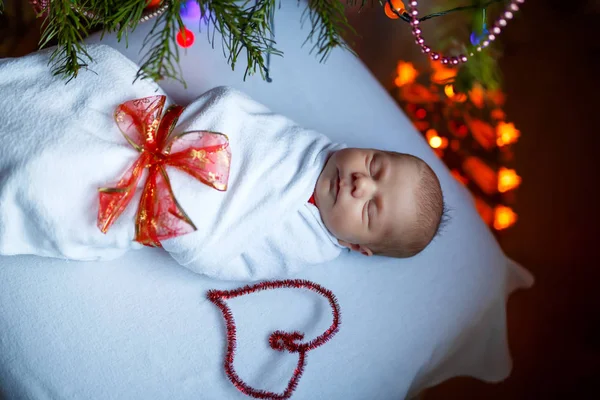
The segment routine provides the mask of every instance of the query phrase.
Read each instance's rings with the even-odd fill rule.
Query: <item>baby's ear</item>
[[[363,255],[368,256],[372,256],[373,254],[372,250],[369,248],[365,246],[361,245],[356,245],[358,246],[356,250],[356,251],[360,251]]]
[[[368,256],[372,256],[373,254],[372,250],[366,246],[358,244],[354,244],[343,241],[338,239],[339,244],[352,250],[355,251],[361,252],[363,255]]]

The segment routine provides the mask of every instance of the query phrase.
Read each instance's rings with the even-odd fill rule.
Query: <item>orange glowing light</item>
[[[434,71],[431,76],[431,80],[437,84],[445,84],[453,80],[453,79],[457,74],[457,69],[449,68],[446,67],[440,63],[432,61],[431,64],[433,71]]]
[[[498,172],[498,191],[502,193],[506,192],[515,188],[519,186],[521,182],[521,177],[517,175],[516,171],[513,169],[509,169],[501,167]]]
[[[414,68],[413,63],[400,61],[398,64],[397,69],[398,76],[395,79],[395,85],[399,87],[408,84],[413,83],[418,75],[418,71]]]
[[[517,214],[510,208],[505,206],[497,206],[494,210],[494,218],[493,227],[497,230],[502,230],[514,225],[518,218]]]
[[[435,149],[440,149],[440,150],[444,149],[448,146],[448,142],[449,143],[447,138],[438,136],[436,131],[434,129],[430,129],[426,134],[427,139],[430,146]],[[430,131],[432,131],[435,133],[430,133]]]
[[[466,101],[467,96],[463,93],[455,93],[454,87],[452,84],[448,84],[444,86],[444,91],[447,97],[457,102],[462,102]]]
[[[487,96],[495,105],[499,106],[503,106],[504,103],[506,98],[504,94],[499,90],[491,90],[487,92]]]
[[[480,109],[483,108],[484,104],[484,92],[483,88],[479,85],[474,85],[470,92],[469,93],[469,97],[471,101],[476,107]]]
[[[405,101],[410,103],[421,104],[426,104],[433,103],[439,101],[439,96],[426,87],[417,83],[414,83],[409,85],[405,85],[400,88],[400,92],[401,98]]]
[[[155,7],[159,5],[163,1],[161,0],[149,0],[147,3],[146,7],[150,8],[151,7]]]
[[[435,136],[430,139],[429,138],[429,143],[432,148],[436,149],[442,146],[442,138],[438,136]]]
[[[475,203],[475,207],[478,213],[487,225],[492,225],[494,217],[494,209],[490,206],[482,199],[478,196],[474,196]]]
[[[428,141],[433,137],[438,136],[438,132],[435,129],[431,128],[426,131],[426,134],[425,134]]]
[[[397,19],[400,17],[392,10],[397,10],[395,11],[399,14],[403,14],[405,11],[405,6],[403,2],[399,0],[391,0],[391,2],[385,1],[384,11],[386,15],[387,16],[391,19]],[[393,9],[390,6],[390,2],[392,5]]]
[[[488,123],[478,119],[469,119],[467,123],[473,137],[484,149],[489,150],[493,148],[498,139],[497,132],[492,125]]]
[[[496,142],[499,147],[514,143],[517,141],[520,136],[520,132],[516,129],[513,123],[499,122],[496,128],[497,138]]]
[[[458,140],[452,140],[450,144],[451,149],[455,151],[458,151],[460,148],[460,141]]]
[[[497,120],[504,120],[506,117],[506,115],[502,109],[497,108],[497,109],[492,110],[491,114],[492,118],[496,119]]]
[[[462,165],[464,173],[487,195],[494,195],[497,191],[497,172],[485,162],[476,156],[468,156],[463,161]]]

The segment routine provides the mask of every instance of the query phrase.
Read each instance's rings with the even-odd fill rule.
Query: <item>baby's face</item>
[[[325,225],[339,240],[341,244],[370,255],[369,243],[377,243],[384,237],[391,234],[402,235],[402,227],[411,226],[417,219],[417,206],[414,193],[418,186],[419,178],[419,168],[413,157],[400,154],[391,154],[383,151],[372,149],[348,148],[332,153],[318,179],[315,192],[315,200]]]

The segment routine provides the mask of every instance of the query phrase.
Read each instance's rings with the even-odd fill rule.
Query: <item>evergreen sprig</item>
[[[273,47],[274,42],[271,38],[270,16],[275,12],[276,0],[263,0],[247,1],[241,4],[233,0],[199,0],[203,15],[210,15],[209,22],[215,30],[221,34],[223,49],[228,52],[228,60],[233,70],[242,51],[246,50],[247,65],[245,76],[254,74],[258,71],[264,79],[267,71],[265,60],[266,54],[282,55],[283,53]]]
[[[89,3],[88,0],[81,0],[74,8],[74,3],[70,0],[53,0],[48,10],[43,25],[43,30],[40,42],[40,47],[44,47],[53,41],[57,41],[57,47],[50,57],[53,73],[57,75],[62,75],[70,80],[76,77],[80,68],[88,66],[88,61],[92,60],[85,48],[82,41],[87,35],[91,22],[85,15],[76,9],[86,9]]]
[[[350,50],[343,38],[348,32],[357,34],[350,24],[344,12],[346,7],[340,1],[318,0],[310,0],[308,6],[302,16],[301,20],[303,24],[307,18],[311,24],[312,28],[305,42],[311,41],[315,42],[310,52],[316,51],[317,56],[320,56],[321,63],[328,57],[332,50],[338,47]]]
[[[87,66],[91,59],[81,41],[91,31],[99,27],[103,33],[116,32],[117,40],[127,39],[128,33],[136,28],[147,4],[147,0],[50,0],[41,41],[41,47],[56,43],[57,47],[52,56],[53,72],[69,79],[76,77],[80,69]],[[223,49],[233,70],[245,50],[247,64],[245,76],[260,73],[264,79],[268,66],[266,60],[267,54],[282,55],[281,51],[275,48],[271,30],[270,20],[277,6],[277,0],[196,0],[213,30],[221,34]],[[147,52],[142,59],[142,65],[136,78],[161,80],[165,77],[182,81],[179,65],[179,50],[175,40],[177,34],[184,26],[179,14],[181,0],[163,0],[170,2],[166,11],[157,18],[142,46]],[[306,40],[314,43],[312,49],[323,61],[335,47],[348,48],[342,37],[348,33],[355,33],[344,13],[344,4],[338,0],[310,0],[302,19],[308,19],[312,27]],[[348,4],[356,5],[357,0],[347,0]],[[362,8],[368,0],[360,0]]]
[[[105,0],[97,2],[93,10],[97,15],[97,19],[102,23],[104,32],[115,32],[118,42],[125,36],[125,40],[127,40],[127,35],[129,31],[135,29],[143,14],[149,0],[130,0],[126,1],[118,0]]]
[[[149,78],[158,81],[167,77],[178,80],[185,85],[185,83],[181,77],[181,70],[179,66],[179,51],[178,47],[175,43],[177,33],[185,26],[179,14],[180,6],[180,0],[171,0],[171,7],[168,7],[166,11],[157,18],[151,30],[144,40],[142,50],[149,46],[147,54],[142,58],[141,67],[136,76],[136,79],[145,79]]]

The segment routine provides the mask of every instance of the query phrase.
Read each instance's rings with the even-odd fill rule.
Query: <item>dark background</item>
[[[577,1],[529,0],[501,36],[505,51],[501,64],[504,76],[504,89],[508,97],[505,112],[522,134],[516,149],[516,168],[523,180],[514,209],[519,215],[519,222],[500,236],[499,241],[507,254],[535,274],[536,284],[531,290],[518,292],[510,298],[508,311],[509,341],[514,361],[514,370],[510,378],[499,384],[487,384],[468,378],[454,379],[426,392],[425,400],[451,399],[549,399],[600,398],[592,385],[600,370],[600,265],[596,257],[600,246],[598,189],[600,182],[600,147],[598,122],[600,111],[600,0]],[[404,23],[387,19],[379,7],[360,12],[350,11],[349,15],[361,37],[355,40],[354,49],[384,86],[389,86],[398,60],[423,60],[412,40],[409,28]],[[35,49],[37,34],[26,2],[6,0],[7,12],[0,20],[0,56],[25,54]],[[421,10],[425,14],[431,1],[422,0]],[[431,26],[431,20],[423,25],[424,32]]]

